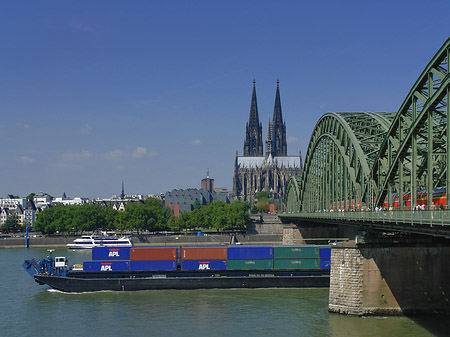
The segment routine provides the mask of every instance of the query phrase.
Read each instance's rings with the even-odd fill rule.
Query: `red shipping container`
[[[145,248],[130,248],[130,261],[140,261],[171,260],[177,260],[177,247],[147,247]]]
[[[205,259],[216,260],[227,260],[227,247],[183,247],[181,250],[181,260],[201,260]]]

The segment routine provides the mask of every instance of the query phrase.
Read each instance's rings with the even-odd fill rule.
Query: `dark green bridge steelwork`
[[[450,39],[448,39],[428,64],[409,92],[398,112],[386,113],[327,113],[320,118],[313,131],[306,155],[302,176],[292,177],[289,181],[284,202],[286,212],[279,217],[286,219],[308,219],[313,221],[346,222],[364,222],[380,228],[435,235],[450,236],[450,198],[441,199],[444,204],[438,207],[433,205],[433,189],[450,190],[450,131],[447,126],[450,113],[450,73],[449,69]],[[420,202],[428,205],[425,211],[413,211],[417,201],[417,194],[425,199]],[[403,201],[403,196],[410,196],[410,202]]]

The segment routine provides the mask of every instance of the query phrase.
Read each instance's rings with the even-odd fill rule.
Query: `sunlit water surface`
[[[245,290],[240,289],[218,290],[171,290],[128,292],[106,292],[69,294],[51,290],[34,282],[21,267],[23,260],[31,257],[42,258],[48,254],[45,249],[0,249],[0,336],[212,336],[340,336],[344,337],[363,336],[450,336],[450,327],[444,317],[422,319],[401,317],[375,317],[365,318],[349,317],[328,313],[328,289],[267,289]],[[71,251],[60,249],[55,252],[55,256],[68,256],[70,264],[79,263],[90,258],[90,251]]]

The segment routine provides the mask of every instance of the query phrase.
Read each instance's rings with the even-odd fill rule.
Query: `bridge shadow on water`
[[[397,246],[386,246],[365,247],[359,248],[364,259],[363,268],[363,277],[364,281],[363,292],[364,307],[372,308],[386,308],[388,313],[390,309],[399,307],[406,317],[436,336],[450,336],[450,246],[441,244],[427,245],[402,244]]]
[[[423,315],[421,316],[416,316],[408,317],[413,321],[420,326],[424,328],[434,335],[438,337],[446,337],[450,336],[450,315],[431,315],[429,316]]]
[[[367,336],[388,337],[400,336],[417,337],[425,337],[429,336],[444,337],[448,337],[450,333],[450,327],[448,322],[449,316],[425,316],[419,317],[395,316],[355,317],[331,313],[329,318],[330,322],[330,335],[334,337],[363,337]]]

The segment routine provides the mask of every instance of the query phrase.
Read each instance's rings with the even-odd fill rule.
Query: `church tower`
[[[273,118],[272,122],[269,121],[267,137],[266,144],[266,159],[270,154],[272,157],[281,156],[287,156],[286,128],[284,121],[283,123],[281,104],[280,94],[279,87],[279,80],[277,80],[277,85],[275,101],[274,107]]]
[[[262,125],[259,121],[259,117],[258,112],[256,95],[255,80],[253,82],[253,90],[250,111],[249,121],[246,126],[246,137],[244,143],[244,157],[263,156],[262,132]]]
[[[254,202],[257,193],[261,191],[265,191],[269,192],[271,198],[282,200],[284,197],[289,178],[293,176],[300,175],[302,171],[302,162],[301,153],[296,156],[287,156],[286,125],[283,121],[279,85],[279,80],[277,84],[273,116],[272,121],[269,115],[269,121],[267,129],[267,138],[265,142],[266,147],[264,152],[263,148],[262,133],[262,125],[259,120],[256,96],[255,81],[253,81],[253,90],[249,121],[246,125],[246,132],[244,144],[244,155],[240,157],[236,151],[234,167],[233,186],[233,196],[235,200],[247,201]]]
[[[120,197],[122,201],[123,200],[125,199],[124,187],[124,183],[122,179],[122,189]]]

